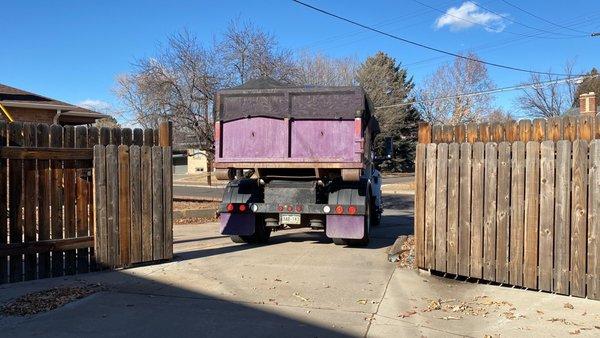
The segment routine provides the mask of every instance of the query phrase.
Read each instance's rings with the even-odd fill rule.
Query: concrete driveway
[[[475,336],[494,335],[563,336],[569,333],[594,336],[600,334],[600,306],[598,302],[503,287],[465,282],[433,276],[409,269],[399,269],[387,260],[386,248],[400,235],[412,232],[412,195],[402,195],[387,199],[395,208],[388,207],[382,226],[375,230],[371,245],[366,248],[347,248],[333,245],[319,232],[301,230],[274,233],[272,244],[265,246],[232,244],[228,238],[219,235],[217,223],[175,226],[175,260],[168,263],[116,271],[4,285],[0,287],[0,303],[26,293],[61,285],[88,283],[101,283],[106,290],[52,311],[28,317],[0,317],[0,337],[52,336],[59,337],[89,336],[96,337],[140,337],[144,336],[211,337],[334,337]]]

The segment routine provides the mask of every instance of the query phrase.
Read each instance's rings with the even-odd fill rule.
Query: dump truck
[[[218,209],[221,233],[240,243],[267,243],[272,231],[305,227],[321,230],[338,245],[367,245],[371,227],[379,224],[383,210],[381,198],[381,176],[376,166],[382,159],[375,158],[373,152],[373,139],[380,129],[369,100],[361,87],[290,87],[265,78],[247,82],[242,86],[218,91],[215,102],[215,152],[214,165],[216,179],[229,181]],[[392,145],[387,145],[388,153]]]

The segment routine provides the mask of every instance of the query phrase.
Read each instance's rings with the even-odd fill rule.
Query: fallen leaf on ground
[[[308,299],[302,296],[297,292],[296,291],[293,295],[298,298],[305,302],[309,300]]]
[[[564,306],[564,308],[570,309],[574,309],[574,306],[573,305],[569,303],[565,303]]]
[[[366,305],[368,301],[369,300],[364,299],[361,299],[357,300],[357,303],[362,305]]]
[[[581,333],[582,332],[578,329],[574,330],[576,331],[570,331],[569,334],[573,335],[577,335]]]
[[[415,312],[417,311],[407,311],[405,312],[404,312],[398,315],[398,317],[403,318],[407,318],[417,313]]]
[[[441,308],[441,300],[431,300],[429,304],[427,309],[430,311],[435,310],[440,310]]]
[[[103,289],[99,284],[89,284],[91,285],[77,286],[57,287],[27,294],[7,303],[0,308],[0,314],[11,316],[22,316],[31,315],[52,310],[62,306],[75,300],[83,298]]]
[[[441,319],[446,320],[459,320],[463,318],[461,317],[445,316],[443,317],[439,318]]]

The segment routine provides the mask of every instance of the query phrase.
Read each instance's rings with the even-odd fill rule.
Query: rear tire
[[[332,238],[334,244],[337,245],[349,245],[349,240],[341,238]]]
[[[382,213],[378,210],[376,208],[375,199],[373,198],[371,198],[372,203],[371,204],[371,226],[376,226],[380,225],[381,221]]]

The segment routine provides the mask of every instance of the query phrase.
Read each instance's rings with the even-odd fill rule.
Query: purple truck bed
[[[362,168],[364,149],[364,114],[368,109],[363,91],[358,87],[312,88],[286,88],[250,89],[232,89],[219,92],[217,96],[217,113],[218,120],[215,126],[215,168]]]

